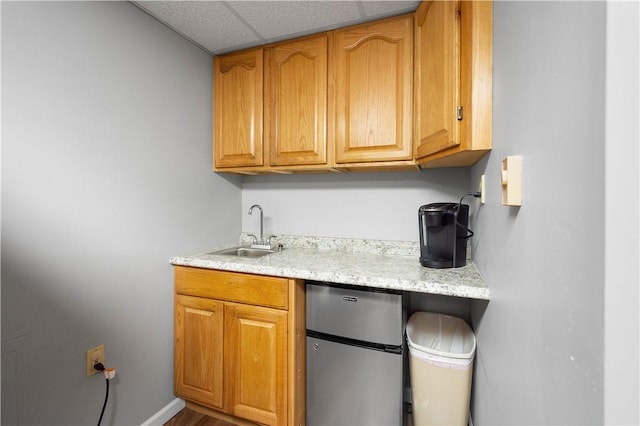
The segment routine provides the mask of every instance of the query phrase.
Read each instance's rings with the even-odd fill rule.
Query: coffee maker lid
[[[441,202],[437,203],[433,203],[424,205],[419,208],[420,213],[421,212],[444,212],[456,206],[457,204],[458,203],[444,202]]]

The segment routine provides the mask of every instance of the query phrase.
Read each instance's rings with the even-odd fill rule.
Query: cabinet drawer
[[[176,293],[234,302],[284,309],[288,309],[288,279],[231,272],[213,270],[179,266],[175,266],[175,289]]]

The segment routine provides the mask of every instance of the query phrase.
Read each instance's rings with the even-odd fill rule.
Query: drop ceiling
[[[224,53],[350,25],[415,11],[420,1],[387,0],[373,1],[332,1],[328,0],[264,1],[223,1],[132,1],[133,4],[213,55]]]

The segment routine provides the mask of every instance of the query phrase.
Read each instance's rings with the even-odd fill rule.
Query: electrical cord
[[[456,226],[464,229],[467,233],[467,235],[460,238],[464,238],[466,239],[470,238],[474,236],[474,232],[467,226],[463,226],[458,220],[458,216],[457,213],[455,216],[455,220]],[[460,211],[463,199],[468,196],[473,196],[477,198],[481,198],[481,192],[469,192],[461,197],[457,207],[458,212]]]
[[[100,415],[97,425],[98,426],[100,426],[102,421],[106,406],[108,401],[109,391],[109,375],[105,374],[106,390],[105,398]],[[97,363],[94,365],[94,369],[101,372],[105,373],[105,366],[101,363]]]

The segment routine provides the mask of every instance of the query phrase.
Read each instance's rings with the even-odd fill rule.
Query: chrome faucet
[[[264,244],[263,239],[263,210],[261,206],[257,204],[250,206],[249,213],[247,214],[252,215],[254,208],[258,208],[260,213],[260,230],[259,237],[257,241],[258,246],[259,245],[263,245]]]

